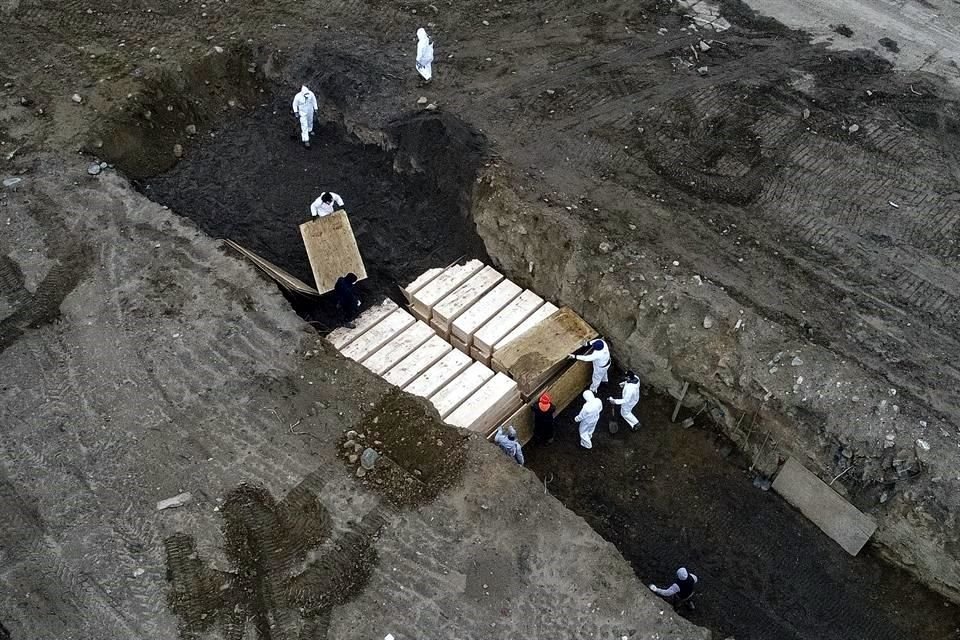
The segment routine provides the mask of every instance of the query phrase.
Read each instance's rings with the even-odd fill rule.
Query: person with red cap
[[[552,442],[554,438],[554,421],[556,409],[552,402],[552,398],[548,393],[544,392],[539,398],[537,402],[533,404],[532,408],[534,424],[534,436],[538,442],[548,444]]]

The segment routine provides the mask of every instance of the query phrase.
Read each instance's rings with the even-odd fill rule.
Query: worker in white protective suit
[[[315,116],[318,106],[315,94],[306,85],[302,85],[300,92],[295,95],[292,103],[293,115],[299,119],[301,131],[301,141],[308,150],[310,147],[310,137],[313,131]]]
[[[509,456],[522,466],[525,462],[521,445],[517,438],[517,434],[515,429],[512,425],[505,428],[502,426],[497,429],[494,438],[495,443]]]
[[[425,81],[430,81],[432,76],[432,64],[434,57],[434,47],[432,41],[424,28],[418,28],[417,33],[418,41],[416,59],[416,68]]]
[[[336,193],[325,191],[312,203],[310,209],[312,217],[323,217],[331,214],[338,210],[343,208],[344,202],[342,198]]]
[[[639,425],[639,421],[633,413],[634,407],[638,404],[640,396],[640,378],[633,372],[628,370],[625,381],[619,384],[622,389],[620,400],[609,396],[608,400],[615,405],[620,405],[620,415],[627,423],[632,430],[636,430]]]
[[[587,390],[582,393],[585,402],[581,410],[575,418],[575,422],[579,424],[580,443],[583,448],[592,449],[592,437],[601,414],[603,407],[602,401],[594,396],[593,392]]]
[[[604,340],[598,339],[592,341],[588,341],[583,345],[591,347],[591,352],[585,355],[576,355],[572,354],[567,357],[569,358],[593,363],[593,372],[590,387],[590,391],[596,393],[601,383],[608,381],[608,372],[611,362],[609,348]]]

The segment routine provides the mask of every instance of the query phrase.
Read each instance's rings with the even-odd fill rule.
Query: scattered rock
[[[898,43],[894,40],[888,37],[883,37],[877,41],[885,48],[890,51],[897,54],[900,50]]]
[[[29,107],[33,104],[33,100],[25,96],[21,96],[19,99],[20,106]]]
[[[101,173],[102,169],[99,163],[93,162],[88,165],[87,169],[87,173],[92,176],[95,176]]]
[[[366,473],[367,475],[367,470],[361,466],[357,468],[356,473],[356,477],[361,478],[365,477]]]
[[[800,357],[796,356],[791,361],[791,366],[800,366],[804,364],[802,359]]]
[[[349,449],[354,447],[355,443],[355,441],[351,438],[349,438],[343,443],[342,447],[345,449]],[[356,432],[352,432],[354,436],[356,436]],[[349,437],[349,432],[348,435]]]
[[[488,20],[483,20],[482,23],[485,26],[489,26],[490,24]]]
[[[224,53],[224,48],[220,46],[214,46],[213,49],[216,53],[220,54]]]
[[[76,93],[71,98],[74,103],[79,104],[83,102],[83,97]]]
[[[609,243],[605,242],[601,242],[598,247],[598,249],[601,254],[605,254],[609,253],[611,249],[611,245]]]
[[[178,158],[182,158],[184,153],[183,147],[179,144],[175,144],[173,148],[173,155]]]
[[[710,315],[706,315],[703,319],[703,329],[711,329],[714,325],[714,319]]]
[[[358,461],[358,456],[355,454],[350,454],[348,457],[348,461],[350,464],[354,464]]]
[[[172,497],[158,502],[156,506],[156,510],[159,511],[171,508],[178,508],[183,506],[192,501],[192,496],[189,492],[185,492]]]
[[[708,51],[711,49],[710,45],[706,42],[702,40],[701,40],[698,45],[701,51],[704,52]]]
[[[708,67],[706,66],[702,66],[697,69],[697,72],[701,75],[706,75],[708,72]]]
[[[429,103],[425,108],[425,110],[432,111],[437,109],[437,105],[434,103]]]
[[[345,435],[345,437],[349,440],[353,440],[358,437],[358,433],[354,430],[348,430]]]
[[[853,133],[857,132],[860,128],[858,124],[853,124],[848,128],[848,132]]]
[[[8,188],[13,187],[17,185],[22,182],[22,178],[16,177],[11,177],[3,180],[3,186]]]
[[[197,131],[197,127],[195,125],[191,124],[185,128],[186,133],[191,136],[196,135]]]
[[[552,89],[547,89],[546,91],[547,95],[553,96],[554,94],[555,96],[556,91]]]
[[[768,491],[770,488],[772,483],[769,479],[761,476],[756,476],[753,481],[753,486],[763,491]]]
[[[368,470],[373,469],[376,462],[380,456],[373,448],[366,448],[361,455],[361,463],[362,467]]]
[[[810,117],[811,113],[809,109],[808,108],[804,108],[802,112],[802,120],[806,120]]]
[[[425,105],[428,103],[428,99],[424,96],[420,96],[417,100],[417,105]]]
[[[138,577],[144,574],[145,570],[142,568],[138,568],[133,571],[133,575],[134,577]]]
[[[889,496],[888,492],[884,491],[881,495],[879,499],[880,504],[884,504],[885,503],[889,500]]]

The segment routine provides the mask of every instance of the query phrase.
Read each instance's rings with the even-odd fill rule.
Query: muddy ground
[[[674,403],[670,398],[646,395],[636,413],[643,427],[632,433],[618,416],[620,430],[615,435],[608,433],[609,409],[603,414],[590,451],[580,448],[574,406],[561,415],[556,439],[550,445],[533,445],[526,448],[527,465],[545,482],[549,490],[619,548],[643,582],[665,586],[678,566],[685,566],[700,578],[693,609],[681,609],[687,619],[713,630],[717,637],[749,638],[755,640],[875,638],[881,640],[960,637],[960,609],[916,585],[906,572],[891,567],[869,549],[856,559],[847,554],[775,494],[755,487],[749,461],[700,414],[697,426],[685,429],[679,423],[696,412],[678,415],[678,424],[669,423]],[[600,388],[604,397],[614,389]]]
[[[171,611],[157,609],[166,583],[153,573],[142,590],[114,577],[135,569],[141,549],[160,567],[161,543],[140,505],[175,492],[167,468],[196,449],[227,416],[242,426],[211,450],[232,460],[226,468],[182,470],[181,475],[212,474],[210,493],[225,497],[242,479],[268,481],[292,434],[245,406],[284,405],[300,369],[283,346],[296,323],[268,299],[261,278],[234,284],[236,263],[215,258],[202,230],[182,227],[140,204],[122,180],[101,191],[83,169],[94,155],[141,180],[175,165],[174,143],[184,145],[187,160],[177,168],[209,222],[225,216],[200,175],[190,186],[190,158],[211,171],[226,169],[198,143],[247,119],[271,132],[261,151],[285,172],[313,167],[290,140],[283,86],[291,96],[304,78],[320,77],[325,133],[338,143],[350,136],[381,149],[354,148],[372,167],[413,170],[434,158],[461,171],[448,185],[383,173],[368,202],[390,202],[391,190],[419,184],[458,211],[437,217],[459,229],[471,212],[487,253],[510,276],[559,302],[572,305],[613,341],[614,355],[663,391],[689,380],[694,410],[706,400],[709,414],[767,474],[791,454],[828,479],[850,467],[836,487],[880,522],[875,549],[947,594],[960,593],[957,443],[956,197],[957,109],[954,91],[938,76],[904,72],[872,54],[832,52],[731,0],[720,3],[731,29],[716,34],[671,2],[392,3],[375,1],[153,3],[118,0],[104,4],[15,2],[3,4],[1,146],[4,174],[26,180],[4,199],[10,232],[0,237],[0,346],[10,381],[4,380],[6,437],[4,497],[19,516],[4,535],[18,541],[9,618],[54,637],[59,629],[111,628],[114,638],[177,625]],[[394,154],[391,125],[416,108],[420,96],[483,135],[493,160],[478,168],[417,135]],[[495,569],[534,625],[511,630],[543,630],[544,594],[519,587],[526,552]],[[437,40],[436,80],[423,88],[410,65],[414,30],[426,22]],[[96,437],[110,422],[158,429],[172,420],[181,430],[181,451],[120,427],[116,440]],[[299,217],[315,191],[337,187],[321,179],[303,192],[279,194],[276,229]],[[142,458],[152,461],[143,478],[158,494],[136,497],[105,460],[120,458],[133,471]],[[269,490],[276,501],[313,469],[300,458]],[[215,550],[221,522],[207,517],[181,522]],[[374,233],[388,273],[416,266]],[[436,632],[456,597],[429,617],[408,622],[419,634]],[[568,621],[584,632],[621,630],[608,619]],[[759,414],[754,440],[735,429],[739,417]],[[549,575],[562,560],[541,547],[537,569]],[[431,225],[423,248],[443,247],[453,239]],[[349,414],[342,387],[330,385],[330,405]],[[560,530],[590,548],[597,545],[568,522]],[[82,426],[73,443],[57,437],[75,420]],[[237,161],[259,156],[225,146],[222,154]],[[405,238],[423,234],[413,219],[403,217]],[[472,522],[483,513],[456,506],[443,505]],[[562,580],[563,589],[584,579],[580,565]],[[319,355],[320,370],[340,370],[333,355]],[[342,428],[340,416],[324,415],[325,430]],[[279,110],[275,122],[256,110],[264,103]],[[470,236],[454,236],[467,250],[482,251]],[[357,372],[345,384],[364,390],[368,382]],[[462,598],[485,593],[468,580]],[[601,565],[633,586],[614,562]],[[269,183],[274,171],[266,162],[258,177]],[[49,481],[26,483],[40,467]],[[770,435],[770,446],[758,454],[760,435]],[[185,335],[199,341],[187,348],[175,342]],[[46,588],[50,594],[29,603],[25,598]],[[340,191],[350,203],[368,197]],[[862,612],[854,590],[850,611]],[[50,150],[75,163],[50,160]]]

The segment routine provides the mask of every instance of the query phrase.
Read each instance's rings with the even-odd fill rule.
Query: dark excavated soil
[[[643,426],[633,434],[622,424],[616,436],[608,433],[609,407],[601,418],[590,451],[581,449],[573,417],[580,407],[577,403],[562,415],[554,443],[526,448],[527,464],[547,485],[548,490],[619,548],[644,583],[667,584],[678,566],[686,566],[701,579],[693,609],[679,612],[693,622],[712,629],[718,638],[734,637],[755,640],[895,640],[960,637],[960,608],[947,603],[866,550],[857,557],[851,557],[775,493],[754,488],[746,460],[731,454],[732,443],[701,425],[687,429],[669,422],[674,400],[658,396],[645,396],[636,412]],[[599,395],[605,398],[616,388],[608,384]]]
[[[399,118],[387,132],[393,148],[387,152],[377,145],[364,144],[332,124],[316,128],[312,150],[303,149],[285,97],[280,97],[248,114],[224,124],[210,141],[193,149],[187,157],[167,173],[140,181],[137,186],[150,198],[195,221],[202,230],[213,237],[231,239],[285,269],[308,284],[314,283],[298,226],[310,218],[309,205],[326,189],[342,196],[369,276],[360,289],[365,302],[398,295],[397,285],[404,284],[432,266],[442,266],[462,258],[486,257],[482,244],[465,212],[466,199],[484,150],[483,137],[452,117],[439,114],[420,114]],[[294,301],[299,311],[325,329],[338,323],[330,295],[319,302],[304,299]]]

